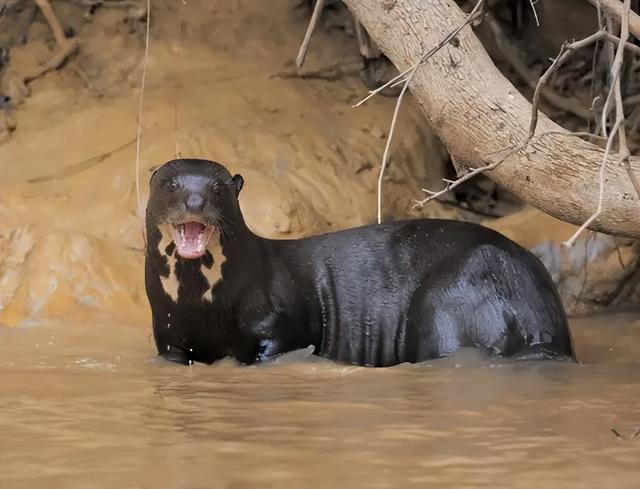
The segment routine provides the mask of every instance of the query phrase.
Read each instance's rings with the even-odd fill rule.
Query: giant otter
[[[244,182],[240,175],[233,176],[219,163],[196,159],[180,159],[167,162],[152,175],[146,217],[147,240],[145,274],[146,289],[152,312],[154,337],[159,354],[170,360],[187,364],[194,362],[211,363],[229,355],[246,364],[267,360],[283,353],[313,345],[315,354],[340,362],[370,366],[388,366],[404,362],[416,362],[451,355],[464,346],[479,346],[496,355],[526,359],[574,359],[566,316],[553,283],[542,263],[531,253],[495,231],[471,223],[434,219],[417,219],[367,226],[300,239],[272,240],[256,236],[246,225],[237,200]]]

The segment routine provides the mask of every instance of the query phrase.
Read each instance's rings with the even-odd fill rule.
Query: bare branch
[[[403,98],[415,74],[420,66],[454,38],[457,33],[476,19],[482,14],[484,6],[486,0],[479,0],[475,6],[466,18],[464,22],[452,31],[436,46],[423,55],[414,65],[369,94],[367,97],[353,107],[359,106],[388,86],[398,84],[402,79],[403,86],[397,100],[385,146],[378,179],[377,194],[377,221],[379,225],[382,221],[383,189],[384,174],[388,163],[388,159],[392,140],[399,111]]]
[[[495,39],[497,47],[516,72],[532,89],[536,88],[539,80],[538,76],[529,69],[523,60],[523,56],[508,38],[506,34],[494,16],[488,13],[486,17],[485,22],[491,29]],[[580,100],[574,97],[565,97],[558,94],[552,90],[543,88],[541,93],[545,100],[552,105],[560,110],[570,113],[586,121],[591,118],[591,112],[585,108]]]
[[[434,123],[434,129],[452,154],[472,170],[496,163],[495,157],[487,156],[495,153],[501,156],[506,148],[513,148],[520,138],[527,139],[531,122],[531,106],[491,63],[484,48],[470,29],[459,31],[460,44],[455,47],[463,62],[447,64],[446,59],[426,62],[435,69],[411,71],[426,52],[424,46],[434,46],[442,42],[442,34],[458,29],[469,16],[461,11],[454,0],[423,2],[419,0],[396,0],[390,10],[377,0],[343,0],[365,27],[380,48],[403,73],[387,84],[405,83],[410,73],[416,73],[409,86],[426,116]],[[594,139],[569,141],[566,137],[553,137],[532,145],[540,133],[552,132],[567,133],[543,114],[538,114],[537,128],[527,150],[517,152],[491,170],[491,177],[532,205],[563,220],[579,225],[589,218],[595,208],[599,188],[598,184],[604,149],[590,142]],[[638,206],[640,200],[623,166],[613,165],[614,159],[609,154],[606,162],[607,182],[612,192],[604,195],[601,215],[590,224],[594,230],[632,237],[640,236]],[[637,172],[640,159],[631,156],[629,165]],[[631,198],[625,198],[630,188],[632,192]]]
[[[443,180],[446,184],[445,188],[439,191],[431,191],[427,189],[423,189],[423,192],[429,194],[427,198],[415,202],[414,208],[420,209],[427,203],[447,193],[463,183],[469,180],[479,174],[492,170],[508,158],[525,147],[528,141],[519,144],[508,152],[506,156],[496,161],[481,167],[476,168],[454,181],[446,179]]]
[[[619,161],[624,165],[629,176],[629,178],[639,198],[640,198],[640,184],[630,164],[630,151],[627,144],[626,129],[624,122],[624,103],[622,98],[621,83],[620,76],[618,76],[615,86],[616,115],[616,119],[620,121],[619,136],[619,147],[618,151]],[[625,39],[625,30],[623,25],[621,35],[621,39]],[[631,13],[630,9],[627,13]]]
[[[537,28],[538,27],[540,26],[540,24],[539,20],[535,6],[535,4],[537,0],[529,0],[530,5],[533,12]]]
[[[597,8],[601,8],[606,14],[611,15],[619,19],[623,18],[623,14],[628,15],[629,22],[628,23],[630,32],[635,38],[640,39],[640,16],[633,12],[626,12],[622,3],[618,0],[587,0]]]
[[[624,41],[624,48],[629,50],[635,54],[640,55],[640,46],[627,41]],[[620,42],[620,38],[607,31],[599,31],[602,32],[603,38],[617,44]]]
[[[619,122],[616,122],[609,136],[603,157],[599,172],[599,192],[597,210],[585,221],[571,238],[563,243],[567,247],[572,247],[580,234],[588,228],[599,216],[602,212],[602,205],[604,194],[604,190],[606,166],[607,161],[611,148],[612,143],[619,128]]]
[[[429,196],[424,199],[415,202],[414,208],[421,208],[427,203],[443,195],[479,174],[491,171],[507,159],[516,153],[524,149],[531,144],[546,136],[568,136],[584,138],[585,137],[593,137],[603,139],[598,136],[588,132],[575,132],[569,133],[557,131],[548,131],[539,134],[532,138],[528,138],[520,143],[496,152],[487,155],[487,157],[502,151],[507,151],[506,155],[501,158],[501,159],[481,167],[476,168],[453,181],[447,179],[443,179],[446,185],[445,188],[439,191],[433,191],[426,189],[421,189]]]
[[[618,50],[611,70],[616,82],[612,87],[608,99],[613,93],[614,86],[620,91],[620,73],[624,48],[638,52],[637,46],[626,42],[629,33],[623,29],[620,39],[603,29],[579,41],[563,44],[559,54],[537,82],[532,102],[532,111],[529,131],[527,139],[522,143],[514,147],[504,158],[484,166],[478,167],[454,181],[445,180],[446,185],[444,189],[436,192],[425,189],[422,190],[429,195],[424,199],[416,202],[415,207],[420,207],[450,191],[466,181],[481,173],[492,170],[509,157],[522,149],[533,140],[537,124],[540,101],[545,86],[550,78],[569,58],[575,50],[588,46],[600,40],[612,41],[618,42]],[[628,165],[628,171],[635,188],[637,181],[629,163],[629,151],[626,144],[626,134],[623,127],[624,118],[621,95],[620,98],[620,108],[617,112],[620,120],[616,121],[615,129],[607,140],[607,148],[600,169],[600,195],[598,209],[583,225],[584,229],[593,222],[601,212],[605,169],[613,138],[616,133],[620,134],[620,159]],[[489,23],[496,37],[500,38],[502,33],[496,22],[490,18]],[[571,246],[583,228],[582,227],[567,244]],[[636,190],[640,198],[640,186]],[[525,71],[519,70],[525,75]]]
[[[136,149],[135,170],[136,195],[138,215],[141,225],[142,237],[146,247],[147,242],[146,235],[146,231],[144,223],[144,215],[140,184],[140,159],[141,147],[142,127],[143,109],[146,75],[149,53],[150,26],[151,20],[151,0],[147,0],[147,18],[145,38],[145,48],[143,62],[140,90],[140,94],[137,123]]]
[[[409,80],[407,80],[404,84],[400,93],[397,99],[392,119],[388,136],[386,142],[377,184],[377,221],[379,225],[382,221],[382,203],[383,198],[382,196],[384,175],[388,164],[389,153],[397,119],[403,98],[408,88]]]
[[[602,126],[604,132],[606,124],[607,107],[611,99],[616,98],[616,121],[608,138],[599,172],[599,192],[597,208],[595,212],[582,225],[571,238],[564,243],[566,247],[571,247],[575,242],[581,233],[586,229],[598,218],[602,211],[603,205],[604,192],[606,168],[607,160],[616,134],[618,134],[619,146],[619,158],[623,161],[628,161],[630,155],[626,141],[626,134],[624,128],[625,117],[623,104],[621,95],[620,76],[625,48],[624,44],[629,36],[629,24],[630,0],[624,0],[624,8],[621,18],[621,33],[620,38],[613,63],[610,70],[611,74],[611,87],[607,96],[607,100],[603,114]]]
[[[463,22],[453,30],[440,42],[433,48],[421,56],[417,62],[387,82],[369,93],[366,97],[352,107],[358,107],[363,104],[371,98],[388,87],[392,86],[396,86],[409,80],[417,70],[419,66],[425,62],[451,41],[462,29],[480,17],[483,11],[486,0],[479,0],[478,2]]]
[[[611,42],[616,42],[622,50],[627,49],[635,53],[640,54],[640,47],[626,41],[604,30],[601,30],[579,41],[563,44],[558,55],[550,66],[540,78],[537,83],[532,101],[532,109],[531,120],[529,130],[529,138],[533,137],[537,125],[540,101],[542,95],[546,84],[553,74],[570,58],[574,51],[590,45],[600,40],[605,40]]]

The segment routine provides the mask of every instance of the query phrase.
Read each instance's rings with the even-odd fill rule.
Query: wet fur
[[[313,344],[316,354],[344,363],[385,367],[404,362],[415,362],[451,355],[461,347],[477,346],[497,355],[518,358],[574,358],[566,316],[549,274],[537,257],[499,233],[471,223],[432,219],[407,220],[368,226],[296,240],[269,240],[253,234],[244,223],[237,198],[243,183],[240,176],[232,177],[223,166],[203,160],[175,160],[164,165],[151,180],[151,199],[147,211],[146,288],[153,315],[154,338],[160,355],[182,363],[199,362],[210,363],[228,355],[249,364]],[[171,258],[162,254],[160,224],[181,205],[162,190],[162,182],[186,175],[203,175],[219,189],[204,211],[219,230],[218,252],[194,260],[174,259],[179,294],[174,298],[161,284]],[[206,272],[215,265],[221,270],[214,284]]]

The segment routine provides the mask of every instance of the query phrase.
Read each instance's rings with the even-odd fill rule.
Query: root
[[[23,78],[25,85],[47,73],[58,69],[72,56],[78,51],[79,47],[78,43],[74,40],[66,38],[64,31],[51,5],[48,0],[34,0],[41,11],[53,34],[58,50],[47,62],[28,74]]]

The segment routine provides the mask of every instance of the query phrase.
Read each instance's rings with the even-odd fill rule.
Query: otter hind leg
[[[461,347],[481,347],[496,355],[521,359],[565,359],[574,358],[566,317],[551,279],[541,263],[535,257],[494,247],[485,247],[479,249],[460,267],[441,267],[424,279],[414,294],[408,313],[405,350],[408,361],[419,361],[451,355]]]
[[[425,284],[416,291],[409,310],[406,330],[404,360],[415,363],[448,356],[456,352],[460,347],[459,327],[460,321],[455,310],[445,304],[429,289],[429,285]]]
[[[407,327],[406,342],[407,360],[417,362],[454,355],[461,347],[477,347],[496,355],[510,356],[526,345],[526,339],[516,324],[506,318],[505,311],[491,301],[490,294],[478,293],[458,293],[450,288],[435,287],[428,290],[419,290],[414,298]]]

